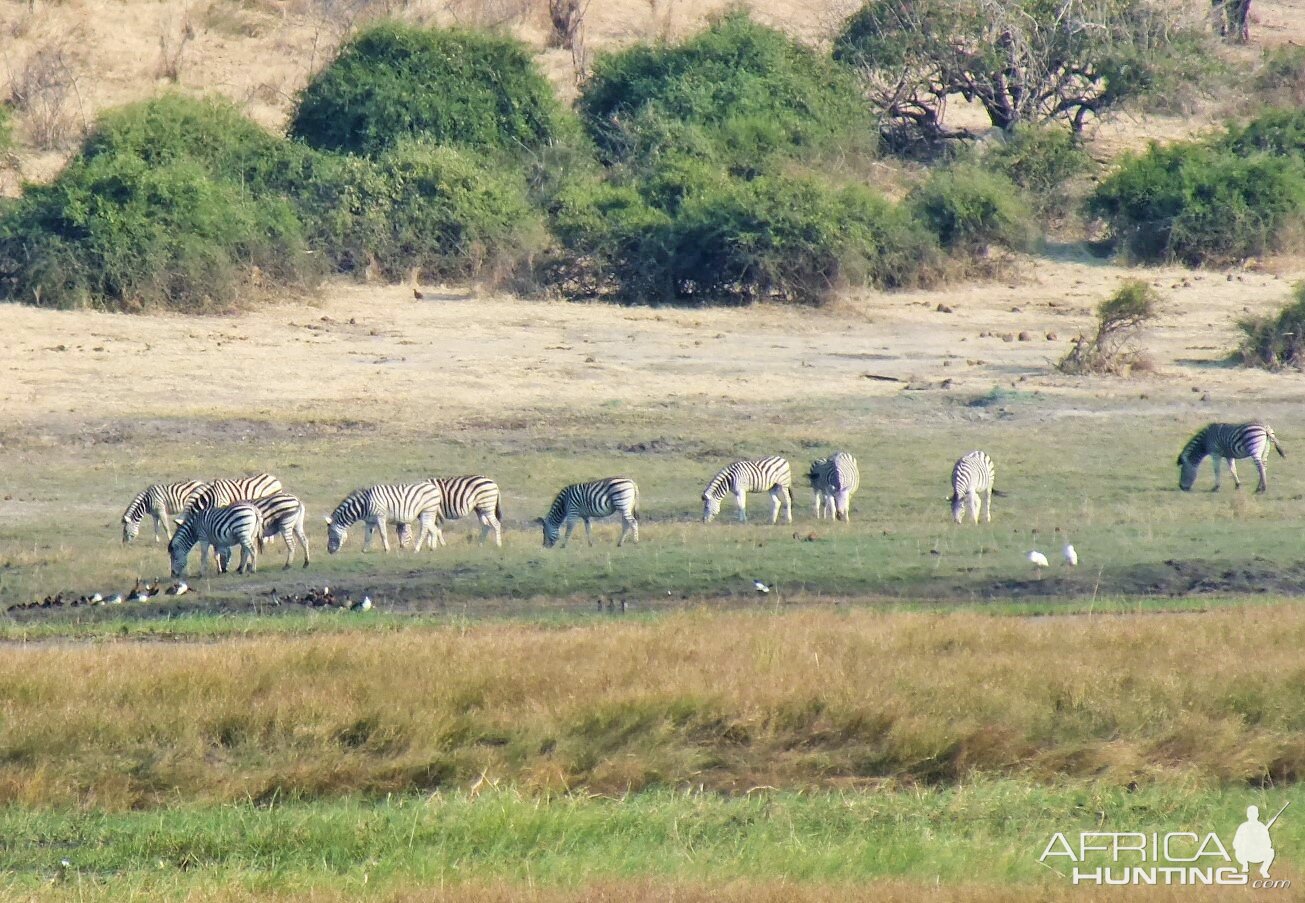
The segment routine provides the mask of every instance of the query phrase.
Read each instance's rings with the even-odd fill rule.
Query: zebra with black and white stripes
[[[634,541],[638,543],[638,511],[639,493],[637,485],[633,480],[623,477],[611,477],[591,482],[567,485],[555,498],[546,516],[538,521],[542,524],[544,548],[551,548],[557,543],[561,526],[565,522],[566,530],[560,545],[565,546],[574,529],[576,521],[583,521],[588,542],[592,546],[591,518],[603,518],[618,512],[622,520],[622,529],[617,545],[622,546],[628,533],[632,534]]]
[[[951,505],[953,519],[958,524],[963,522],[965,510],[968,505],[973,522],[978,524],[980,509],[980,493],[984,496],[984,515],[986,523],[991,521],[991,500],[995,479],[995,467],[990,457],[983,451],[975,450],[961,457],[954,466],[951,479],[952,492],[948,499]]]
[[[502,546],[501,523],[502,519],[501,494],[498,485],[488,477],[481,475],[467,475],[443,478],[432,478],[431,482],[438,483],[443,497],[441,513],[443,519],[456,520],[474,512],[481,525],[480,543],[484,543],[491,529],[494,531],[496,546]]]
[[[267,541],[279,535],[287,548],[287,558],[283,569],[289,569],[294,555],[296,538],[303,547],[303,567],[307,568],[311,562],[308,539],[305,531],[306,509],[301,500],[292,495],[282,493],[248,501],[261,512],[263,526],[257,541],[260,554],[264,551]],[[226,570],[230,555],[228,549],[218,553],[220,570]]]
[[[178,519],[179,524],[189,512],[214,507],[226,506],[242,500],[251,500],[270,496],[281,492],[283,487],[280,480],[271,474],[261,473],[256,475],[236,478],[218,478],[209,482],[193,495],[184,510],[183,517]]]
[[[255,544],[264,529],[262,512],[252,502],[239,502],[227,506],[206,508],[191,513],[178,528],[168,545],[172,578],[180,578],[184,574],[187,558],[192,548],[198,544],[200,548],[200,575],[204,576],[207,569],[209,546],[221,550],[238,545],[242,552],[238,572],[252,572],[256,570],[257,550]]]
[[[419,551],[428,540],[431,549],[435,549],[440,541],[439,519],[442,514],[442,492],[438,483],[427,480],[411,484],[381,484],[359,489],[347,496],[326,519],[328,526],[328,553],[335,554],[347,538],[348,528],[361,519],[365,524],[363,551],[368,551],[374,530],[379,530],[384,550],[388,554],[390,547],[385,524],[419,524],[418,536],[413,551]]]
[[[1215,483],[1212,491],[1219,491],[1221,462],[1225,458],[1236,488],[1240,489],[1240,481],[1235,470],[1235,459],[1252,458],[1260,476],[1256,493],[1267,491],[1267,458],[1270,446],[1285,458],[1285,453],[1270,426],[1257,421],[1239,424],[1211,423],[1199,431],[1186,443],[1176,461],[1180,468],[1179,489],[1189,491],[1194,483],[1202,460],[1208,455],[1213,458]]]
[[[760,459],[736,461],[719,471],[708,483],[702,495],[704,506],[703,523],[710,523],[720,511],[721,500],[728,494],[732,494],[737,505],[739,522],[746,522],[746,493],[751,492],[769,492],[771,499],[771,524],[776,524],[781,503],[785,506],[786,522],[792,523],[791,468],[787,459],[779,455]]]
[[[859,468],[855,457],[848,452],[839,451],[830,456],[813,461],[807,475],[815,497],[815,515],[818,520],[825,515],[827,506],[830,518],[850,521],[850,499],[859,487]]]
[[[206,485],[203,481],[190,480],[172,483],[155,483],[138,493],[128,506],[122,517],[124,544],[132,542],[138,535],[141,522],[146,514],[152,516],[154,521],[154,542],[159,542],[160,526],[168,540],[172,538],[171,518],[184,511],[192,499]]]

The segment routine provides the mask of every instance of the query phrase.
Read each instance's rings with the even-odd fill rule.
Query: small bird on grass
[[[1047,568],[1049,563],[1045,555],[1038,551],[1034,550],[1027,553],[1027,559],[1033,564],[1035,568]]]
[[[772,589],[759,580],[754,580],[754,587],[758,593],[768,594]]]
[[[361,611],[369,611],[374,605],[368,596],[364,596],[364,597],[357,607]]]
[[[1078,562],[1078,555],[1072,544],[1065,544],[1063,551],[1064,561],[1069,566],[1077,566]]]

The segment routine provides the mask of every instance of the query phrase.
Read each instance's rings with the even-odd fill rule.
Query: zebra
[[[1212,456],[1215,480],[1213,491],[1220,489],[1220,469],[1222,459],[1227,459],[1229,471],[1238,490],[1241,486],[1235,467],[1235,458],[1252,458],[1260,476],[1256,493],[1267,492],[1267,456],[1271,445],[1284,459],[1285,453],[1270,426],[1261,422],[1249,422],[1240,424],[1211,423],[1196,433],[1183,448],[1176,462],[1180,466],[1179,488],[1188,492],[1194,484],[1201,461],[1208,455]]]
[[[1211,6],[1216,28],[1222,38],[1239,43],[1249,43],[1249,15],[1251,0],[1212,0]]]
[[[242,551],[238,572],[252,572],[256,570],[257,550],[255,544],[263,530],[262,512],[252,502],[238,502],[229,506],[207,508],[195,512],[180,525],[169,543],[168,549],[171,561],[171,577],[176,578],[183,576],[189,552],[197,543],[200,547],[201,576],[205,576],[208,560],[208,548],[224,549],[239,545]]]
[[[984,493],[984,516],[986,522],[991,522],[991,500],[995,478],[995,468],[990,456],[976,449],[960,458],[954,466],[951,479],[952,492],[948,499],[951,505],[953,519],[958,524],[962,523],[967,504],[974,523],[978,524],[980,508],[979,494]]]
[[[406,524],[416,521],[421,525],[413,552],[418,551],[429,538],[430,549],[435,549],[441,540],[438,521],[442,513],[443,492],[437,482],[424,481],[416,484],[382,484],[359,489],[347,496],[325,520],[328,525],[328,554],[335,554],[347,538],[348,527],[361,519],[366,523],[363,552],[368,550],[373,532],[379,529],[384,550],[388,553],[390,548],[385,523]]]
[[[542,523],[544,548],[551,548],[557,543],[561,526],[565,522],[567,528],[560,544],[564,548],[578,519],[583,521],[588,542],[592,546],[591,518],[600,518],[619,513],[622,519],[622,531],[617,543],[618,547],[624,543],[627,533],[631,533],[635,542],[639,542],[638,527],[638,511],[639,493],[637,485],[633,480],[623,477],[611,477],[591,482],[572,484],[562,489],[555,498],[546,516],[537,522]]]
[[[492,528],[495,535],[496,546],[502,547],[501,528],[502,514],[500,489],[494,481],[483,475],[469,475],[443,478],[432,478],[430,482],[437,483],[443,496],[442,518],[454,521],[474,511],[481,524],[480,543],[484,542]],[[400,531],[400,543],[405,543],[405,531]],[[444,542],[442,532],[439,539]]]
[[[850,499],[859,487],[859,468],[855,457],[849,453],[840,451],[828,457],[813,461],[807,475],[815,497],[815,513],[817,520],[824,516],[827,504],[829,516],[850,522]]]
[[[721,501],[726,494],[732,494],[736,502],[739,522],[746,522],[746,492],[769,492],[771,499],[771,524],[776,524],[782,499],[785,508],[786,522],[792,523],[791,471],[789,461],[780,455],[760,459],[736,461],[718,472],[708,483],[702,495],[704,506],[703,523],[710,523],[719,512]]]
[[[258,546],[260,553],[265,549],[266,541],[280,535],[287,547],[287,558],[283,569],[289,569],[293,558],[296,537],[302,545],[304,556],[303,567],[308,568],[310,561],[309,545],[305,530],[306,510],[302,502],[294,496],[282,493],[248,501],[261,512],[263,527],[258,539]],[[230,557],[230,549],[218,553],[220,570],[225,571]]]
[[[171,517],[185,510],[190,501],[206,484],[201,481],[190,480],[181,482],[152,484],[135,496],[122,516],[124,545],[131,542],[138,536],[141,521],[146,514],[152,515],[154,522],[154,541],[158,543],[161,526],[166,537],[170,540],[173,532],[169,521]]]
[[[193,511],[232,504],[237,501],[251,500],[273,495],[282,491],[282,485],[279,479],[267,473],[263,473],[252,476],[233,478],[221,478],[210,481],[192,496],[183,513],[183,517],[177,519],[177,523],[182,523],[186,515]]]

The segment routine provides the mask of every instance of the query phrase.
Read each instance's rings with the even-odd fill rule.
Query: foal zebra
[[[1188,492],[1194,484],[1201,461],[1208,455],[1212,456],[1215,480],[1213,491],[1220,489],[1220,461],[1226,458],[1237,489],[1241,486],[1235,467],[1235,458],[1252,458],[1258,471],[1259,481],[1256,492],[1265,492],[1267,488],[1267,458],[1270,446],[1285,458],[1285,453],[1271,428],[1260,421],[1239,424],[1211,423],[1196,433],[1183,448],[1176,462],[1180,466],[1179,488]]]
[[[416,520],[420,526],[413,552],[418,551],[429,538],[430,549],[435,549],[440,539],[438,520],[442,512],[442,492],[437,482],[424,481],[416,484],[382,484],[356,490],[344,499],[326,520],[328,527],[328,553],[335,554],[347,538],[348,527],[360,520],[365,521],[363,552],[368,550],[373,532],[379,529],[384,550],[388,554],[390,547],[385,523],[409,524]]]
[[[769,492],[771,499],[771,524],[776,524],[782,500],[785,508],[786,522],[792,523],[791,469],[788,460],[778,455],[761,459],[736,461],[718,472],[708,483],[702,495],[704,506],[703,523],[710,523],[719,512],[721,501],[726,494],[732,494],[736,502],[739,522],[746,522],[746,492]]]
[[[827,504],[830,517],[850,522],[850,499],[859,487],[859,468],[855,457],[849,453],[840,451],[829,457],[813,461],[807,475],[815,497],[815,515],[818,520],[824,516]]]
[[[122,516],[124,544],[132,542],[138,535],[141,522],[146,514],[152,515],[154,522],[154,541],[158,543],[161,526],[166,537],[171,540],[172,532],[170,518],[183,512],[194,496],[207,484],[200,481],[190,480],[181,482],[152,484],[135,496]]]
[[[541,519],[544,548],[551,548],[557,543],[561,526],[565,522],[567,528],[560,544],[564,548],[578,519],[583,521],[588,542],[592,546],[591,518],[602,518],[618,512],[622,519],[622,530],[617,545],[622,546],[628,532],[633,534],[634,541],[638,543],[638,487],[633,480],[622,477],[612,477],[591,482],[568,485],[559,492],[545,517]]]
[[[290,568],[294,554],[296,537],[303,546],[303,567],[308,568],[310,561],[309,543],[305,530],[306,508],[296,496],[282,493],[248,501],[262,514],[262,529],[258,537],[258,548],[260,553],[265,549],[266,541],[280,535],[286,545],[287,557],[283,570]],[[230,557],[229,548],[219,553],[218,557],[220,570],[225,571]]]
[[[219,550],[240,545],[242,552],[238,572],[253,572],[256,568],[257,551],[255,545],[263,530],[262,512],[252,502],[240,502],[225,507],[213,507],[194,512],[179,526],[168,546],[171,563],[171,576],[176,579],[183,576],[189,551],[197,544],[200,548],[201,576],[206,575],[209,545]]]
[[[957,524],[962,523],[967,504],[974,523],[978,524],[980,508],[979,494],[984,493],[984,514],[986,523],[991,521],[991,500],[995,478],[995,468],[991,459],[986,453],[977,450],[969,453],[958,460],[954,466],[951,479],[952,493],[948,499],[951,504],[953,518]]]

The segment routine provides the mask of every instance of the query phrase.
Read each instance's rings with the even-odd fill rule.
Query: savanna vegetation
[[[1202,31],[1163,7],[1138,2],[1035,4],[1007,1],[981,4],[867,3],[843,23],[830,50],[808,46],[735,10],[679,43],[640,43],[596,56],[569,110],[517,39],[475,30],[422,28],[387,20],[358,31],[297,96],[285,137],[264,131],[224,102],[171,95],[104,114],[60,175],[0,208],[0,290],[4,297],[45,306],[217,310],[260,288],[303,287],[331,271],[377,278],[486,279],[524,291],[653,303],[826,303],[845,287],[908,288],[970,273],[991,250],[1036,247],[1042,221],[1063,224],[1092,169],[1079,135],[1086,120],[1152,97],[1179,103],[1179,85],[1214,84],[1222,78]],[[1298,236],[1305,181],[1292,112],[1272,113],[1215,139],[1161,147],[1122,160],[1092,194],[1088,208],[1132,259],[1224,263],[1292,246]],[[906,202],[886,198],[870,185],[871,162],[883,150],[939,159],[927,172],[904,171]],[[1002,136],[972,149],[975,133],[946,127],[942,113],[951,97],[977,100]],[[1293,62],[1288,53],[1269,60],[1256,76],[1266,98],[1291,93]]]

